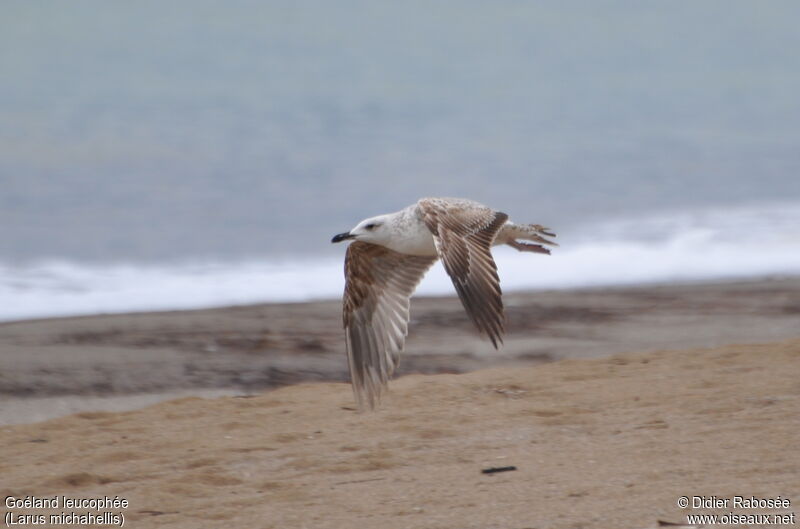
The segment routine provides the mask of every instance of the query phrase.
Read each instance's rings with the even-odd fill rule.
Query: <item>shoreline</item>
[[[590,293],[596,291],[603,292],[677,287],[679,288],[709,285],[716,286],[758,284],[773,282],[792,282],[800,279],[800,274],[788,273],[776,273],[778,274],[733,276],[708,279],[683,279],[644,281],[633,283],[605,284],[569,287],[545,288],[532,288],[503,290],[504,296],[544,293],[573,292],[583,292]],[[8,319],[0,319],[0,326],[28,323],[120,316],[132,316],[146,314],[157,315],[161,314],[186,313],[230,309],[243,309],[267,306],[285,306],[341,302],[341,296],[335,296],[293,300],[283,300],[203,305],[192,307],[158,308],[92,312],[71,314],[58,314],[29,317],[16,317]],[[411,300],[431,300],[456,298],[456,294],[423,294],[415,293]]]
[[[83,411],[122,411],[181,396],[247,395],[304,382],[343,382],[348,380],[339,300],[249,305],[207,309],[64,317],[0,323],[0,425],[31,422]],[[397,377],[412,374],[461,373],[494,367],[525,366],[567,359],[599,357],[633,351],[649,351],[770,342],[800,337],[800,276],[735,281],[698,282],[507,293],[504,297],[507,313],[506,345],[497,352],[473,329],[456,297],[412,297],[409,335]]]

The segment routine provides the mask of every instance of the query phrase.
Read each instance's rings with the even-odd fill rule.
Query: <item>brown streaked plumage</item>
[[[352,382],[360,408],[366,403],[371,409],[400,361],[398,355],[403,350],[409,318],[409,298],[425,273],[435,261],[436,257],[407,255],[399,253],[382,246],[355,240],[348,248],[345,263],[346,287],[343,302],[343,322],[346,333],[347,352]]]
[[[447,203],[437,199],[423,199],[418,202],[425,224],[433,235],[437,251],[446,271],[451,278],[460,299],[467,313],[479,330],[487,334],[496,349],[498,341],[502,343],[502,334],[504,329],[502,296],[496,265],[492,257],[490,249],[498,231],[509,217],[504,213],[494,211],[487,207],[467,207],[461,206],[447,207]]]
[[[466,199],[426,198],[398,212],[366,219],[349,232],[336,235],[331,242],[355,239],[348,249],[345,261],[346,283],[343,304],[343,319],[352,385],[359,405],[374,408],[399,362],[398,354],[403,348],[408,328],[410,297],[425,273],[437,259],[441,260],[453,283],[466,312],[479,330],[488,336],[495,348],[501,343],[504,326],[503,304],[497,269],[491,254],[491,245],[507,244],[521,251],[550,253],[540,244],[555,244],[541,235],[555,236],[548,229],[538,225],[518,225],[510,222],[506,214]],[[522,243],[516,239],[525,239],[539,244]]]

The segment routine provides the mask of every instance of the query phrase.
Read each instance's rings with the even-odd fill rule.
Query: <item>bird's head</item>
[[[352,239],[376,244],[380,244],[389,239],[388,219],[388,215],[381,215],[363,220],[350,231],[338,234],[333,237],[331,243],[337,243],[345,240]]]

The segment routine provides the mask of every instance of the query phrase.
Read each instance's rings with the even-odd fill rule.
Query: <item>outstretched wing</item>
[[[422,199],[418,204],[426,225],[433,234],[437,251],[468,315],[481,332],[486,333],[496,349],[498,341],[502,343],[502,334],[504,330],[504,319],[502,297],[496,265],[489,250],[497,233],[509,216],[473,202],[432,199]]]
[[[343,319],[352,386],[360,408],[366,403],[373,409],[385,386],[399,362],[398,354],[403,348],[408,329],[409,311],[409,298],[426,272],[437,258],[433,256],[417,256],[402,254],[381,246],[359,241],[349,244],[345,261],[345,275],[346,281],[343,305]]]

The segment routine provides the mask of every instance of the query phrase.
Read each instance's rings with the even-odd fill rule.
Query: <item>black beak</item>
[[[331,241],[333,243],[337,243],[348,239],[352,239],[356,237],[348,232],[344,232],[346,233],[341,233],[334,236]]]

